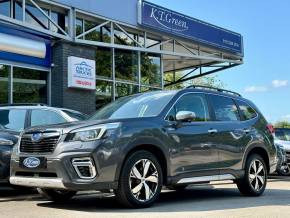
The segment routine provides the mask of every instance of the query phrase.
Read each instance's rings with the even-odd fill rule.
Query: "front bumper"
[[[67,189],[61,179],[57,179],[39,178],[29,178],[23,177],[12,176],[9,180],[11,184],[17,185],[31,187],[46,188],[63,189]]]

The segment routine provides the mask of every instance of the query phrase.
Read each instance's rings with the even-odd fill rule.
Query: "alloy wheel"
[[[159,180],[159,176],[156,167],[153,162],[148,159],[142,159],[138,161],[133,165],[133,166],[130,173],[129,182],[131,192],[135,199],[139,201],[144,202],[151,200],[153,198],[157,191]]]
[[[259,191],[263,188],[265,183],[266,177],[265,169],[263,164],[260,160],[256,159],[254,159],[251,164],[250,166],[249,173],[249,180],[250,184],[254,190],[258,192]]]

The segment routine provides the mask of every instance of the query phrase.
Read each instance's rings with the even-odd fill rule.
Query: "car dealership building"
[[[243,63],[243,44],[241,35],[217,26],[192,18],[146,1],[138,0],[108,0],[104,1],[86,0],[1,0],[0,5],[0,104],[23,103],[45,103],[53,106],[70,108],[90,114],[103,105],[120,97],[150,90],[160,90],[167,86],[220,71]],[[183,77],[177,79],[175,73],[181,70],[187,70]]]

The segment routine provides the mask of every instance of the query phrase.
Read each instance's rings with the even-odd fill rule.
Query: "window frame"
[[[179,122],[175,120],[173,121],[169,120],[167,117],[170,112],[175,106],[183,96],[191,94],[203,94],[204,96],[205,101],[207,104],[208,113],[209,117],[208,116],[209,120],[203,121],[187,122],[185,123],[193,124],[208,123],[213,121],[212,113],[211,108],[211,103],[208,98],[207,93],[203,92],[192,92],[193,91],[189,92],[183,93],[182,94],[178,96],[178,97],[173,103],[170,107],[165,114],[164,118],[163,119],[168,122]]]

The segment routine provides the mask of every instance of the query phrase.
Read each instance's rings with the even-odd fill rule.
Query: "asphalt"
[[[166,190],[163,191],[158,201],[153,207],[145,209],[125,209],[116,202],[113,194],[106,194],[95,192],[82,192],[68,202],[60,204],[47,201],[40,196],[33,190],[29,190],[21,191],[2,186],[0,189],[0,217],[7,218],[13,217],[26,218],[43,217],[66,218],[113,217],[128,217],[139,218],[156,217],[160,218],[165,217],[202,217],[211,218],[224,217],[228,218],[233,217],[259,217],[263,218],[272,217],[276,217],[286,218],[290,217],[290,178],[283,177],[272,177],[268,183],[267,189],[262,197],[247,197],[241,196],[235,185],[230,183],[216,183],[207,185],[193,186],[184,191],[179,192]]]

